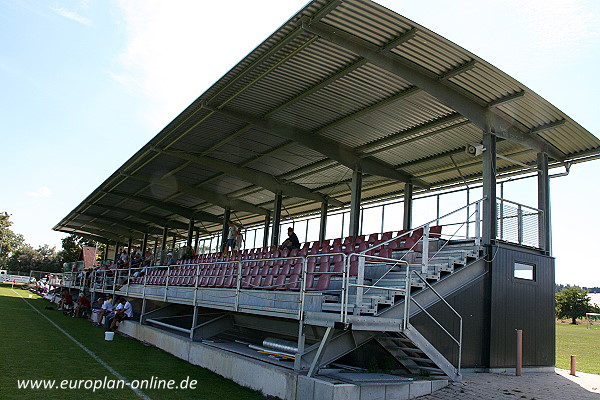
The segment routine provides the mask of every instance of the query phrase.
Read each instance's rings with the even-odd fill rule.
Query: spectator
[[[113,308],[112,304],[104,299],[104,298],[100,297],[98,300],[98,304],[101,306],[100,310],[98,314],[98,320],[95,325],[97,326],[101,326],[103,318],[106,317],[112,312]]]
[[[171,266],[175,264],[175,261],[173,257],[173,253],[169,252],[168,254],[167,252],[167,257],[166,264],[167,266]]]
[[[83,292],[80,292],[77,300],[75,303],[74,312],[73,316],[77,318],[82,317],[86,314],[90,312],[91,306],[90,301],[85,297]]]
[[[72,297],[67,289],[63,289],[62,293],[61,294],[61,299],[58,304],[59,306],[58,310],[60,311],[68,309],[72,309],[73,303]]]
[[[110,329],[108,330],[114,331],[118,325],[118,322],[129,319],[133,318],[133,311],[131,303],[127,301],[124,297],[120,298],[118,303],[114,310],[114,313],[111,319],[109,316]]]
[[[184,250],[184,254],[183,259],[189,260],[195,258],[195,253],[192,247],[188,245],[186,245]]]
[[[295,249],[299,249],[300,248],[300,244],[299,240],[297,236],[294,232],[292,227],[288,227],[288,238],[283,242],[279,248],[280,250],[284,249],[288,249],[290,250]]]
[[[235,244],[235,233],[237,229],[236,225],[231,221],[228,222],[229,228],[228,232],[227,241],[225,242],[224,251],[224,255],[226,256],[234,248]]]
[[[242,233],[242,228],[240,225],[235,232],[235,246],[236,254],[238,254],[241,252],[243,245],[245,242],[245,240]]]

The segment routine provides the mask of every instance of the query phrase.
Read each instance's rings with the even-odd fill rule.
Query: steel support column
[[[120,244],[117,240],[115,243],[115,251],[114,262],[116,263],[118,261],[119,253],[119,244]]]
[[[195,233],[194,250],[195,253],[198,253],[199,240],[200,236],[200,230],[198,229],[196,229]]]
[[[412,225],[413,197],[413,185],[408,183],[405,186],[404,192],[403,225],[403,229],[408,230],[406,229],[411,229]]]
[[[128,248],[127,252],[130,256],[132,252],[132,250],[131,252],[132,248],[132,240],[133,240],[131,236],[130,236],[128,240]]]
[[[223,218],[223,223],[222,230],[220,251],[224,251],[225,247],[225,244],[227,240],[228,232],[229,228],[228,224],[230,220],[231,210],[228,206],[224,211]]]
[[[159,265],[163,265],[165,260],[165,253],[167,244],[168,236],[168,228],[166,225],[163,229],[163,233],[161,245],[161,256],[159,261]]]
[[[271,246],[276,246],[279,244],[280,228],[281,220],[282,198],[282,192],[277,192],[275,196],[274,203],[273,220],[273,224],[271,238]]]
[[[194,224],[195,222],[193,218],[192,218],[189,220],[187,237],[186,245],[191,247],[193,238],[194,230]]]
[[[263,242],[262,246],[265,247],[267,247],[269,242],[269,233],[270,219],[270,215],[266,215],[265,217],[264,228]]]
[[[488,130],[483,134],[483,143],[485,150],[483,154],[483,194],[485,198],[483,205],[483,219],[482,223],[483,227],[482,237],[484,246],[493,244],[496,238],[497,228],[496,175],[496,136]]]
[[[327,220],[328,204],[327,202],[323,202],[321,206],[320,221],[319,240],[321,243],[324,239],[325,241],[326,234]]]
[[[538,191],[538,208],[543,211],[539,215],[539,221],[538,225],[539,233],[539,245],[548,255],[552,255],[551,230],[550,190],[550,180],[548,170],[548,155],[544,153],[537,153],[537,167],[538,171],[537,175]]]
[[[359,169],[355,169],[352,176],[351,191],[351,202],[350,215],[349,236],[358,236],[360,231],[360,212],[362,188],[362,173]]]
[[[148,244],[148,233],[144,233],[142,247],[141,252],[143,257],[145,255],[147,246]]]

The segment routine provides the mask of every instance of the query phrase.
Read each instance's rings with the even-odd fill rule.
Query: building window
[[[535,265],[522,263],[518,262],[514,262],[514,278],[535,281]]]

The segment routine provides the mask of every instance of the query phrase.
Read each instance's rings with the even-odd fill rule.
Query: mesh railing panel
[[[499,199],[497,205],[497,214],[498,218],[497,229],[497,238],[504,241],[532,247],[540,248],[540,210]]]

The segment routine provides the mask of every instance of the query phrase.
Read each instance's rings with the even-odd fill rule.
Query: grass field
[[[29,298],[30,292],[0,286],[0,399],[116,399],[200,399],[204,400],[247,399],[265,399],[261,394],[240,386],[205,369],[195,366],[153,347],[146,346],[136,340],[116,335],[113,342],[104,342],[104,330],[94,326],[83,319],[76,319],[64,316],[61,311],[44,309],[51,304],[36,296]],[[128,380],[171,379],[178,383],[187,378],[199,381],[195,390],[186,389],[172,390],[164,389],[144,390],[139,394],[128,388],[111,390],[107,389],[96,391],[81,389],[17,389],[17,380],[28,379],[44,379],[61,381],[65,379],[90,380],[117,379],[110,371],[29,306],[29,303],[93,353],[108,366]]]
[[[570,355],[577,355],[577,371],[596,374],[600,374],[600,329],[588,329],[585,324],[573,325],[566,323],[556,323],[556,367],[564,369],[570,369]]]

